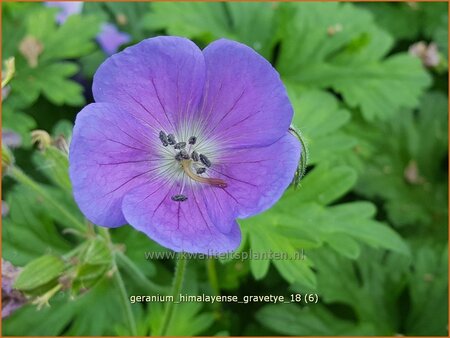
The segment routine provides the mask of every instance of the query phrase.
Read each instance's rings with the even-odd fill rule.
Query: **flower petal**
[[[221,39],[210,44],[203,51],[206,64],[206,79],[204,96],[198,114],[204,125],[206,134],[210,134],[225,142],[228,147],[266,146],[281,138],[289,128],[293,114],[293,110],[277,71],[272,67],[270,63],[248,46],[232,41]]]
[[[102,24],[100,33],[97,35],[96,39],[102,49],[107,55],[111,55],[117,52],[120,46],[124,44],[129,42],[131,39],[130,35],[119,31],[115,25],[110,23]]]
[[[217,254],[232,251],[239,246],[241,239],[240,229],[232,214],[225,210],[211,211],[211,205],[207,205],[202,192],[202,187],[186,185],[182,193],[189,198],[183,202],[176,202],[171,199],[172,195],[180,194],[181,184],[157,179],[131,191],[124,198],[122,207],[125,217],[129,223],[138,230],[143,232],[162,245],[176,251],[209,254]],[[222,232],[219,228],[227,229],[226,233]],[[217,208],[216,204],[212,208]]]
[[[218,199],[222,200],[223,203],[229,203],[234,202],[236,210],[236,217],[243,218],[251,216],[266,210],[272,206],[282,195],[285,190],[292,181],[299,162],[301,150],[300,142],[288,132],[280,140],[267,147],[259,148],[237,149],[228,152],[220,159],[220,163],[209,168],[211,176],[223,179],[227,182],[228,188],[217,190]]]
[[[205,75],[204,57],[198,47],[188,39],[177,37],[157,37],[144,40],[107,59],[99,68],[94,77],[93,90],[95,102],[104,102],[119,103],[128,110],[138,113],[157,129],[167,132],[173,132],[178,124],[182,122],[186,115],[191,114],[197,107],[202,94]]]
[[[151,132],[150,126],[144,124],[133,115],[125,111],[121,106],[103,103],[94,103],[85,107],[77,116],[69,151],[70,167],[70,173],[75,199],[81,210],[89,220],[96,224],[111,227],[119,226],[126,223],[121,210],[121,204],[124,194],[130,189],[148,180],[150,176],[154,175],[155,168],[160,160],[154,157],[155,141],[146,136]]]

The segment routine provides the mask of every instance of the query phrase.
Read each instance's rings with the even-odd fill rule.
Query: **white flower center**
[[[172,200],[178,202],[186,201],[187,197],[182,193],[186,184],[207,184],[215,187],[224,188],[228,185],[222,179],[214,178],[213,165],[219,161],[219,157],[220,148],[217,141],[206,138],[202,132],[202,128],[194,123],[189,126],[185,122],[178,130],[173,132],[161,130],[157,136],[159,138],[157,148],[161,160],[158,170],[158,174],[172,182],[181,186],[180,194],[172,196]]]

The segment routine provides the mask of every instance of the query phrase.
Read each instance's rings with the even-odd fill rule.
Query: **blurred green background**
[[[102,3],[87,3],[61,25],[54,22],[59,8],[50,8],[41,3],[2,3],[2,48],[3,76],[11,69],[10,56],[15,58],[15,74],[2,91],[2,265],[3,335],[155,335],[161,328],[164,303],[130,304],[128,296],[167,294],[174,268],[173,260],[145,260],[145,251],[166,251],[148,238],[127,226],[107,232],[86,222],[73,200],[67,172],[67,150],[76,113],[91,100],[92,74],[107,56],[97,37],[105,23],[113,24],[130,38],[121,48],[156,35],[178,35],[190,38],[202,48],[215,39],[224,37],[245,43],[267,58],[281,74],[295,110],[294,123],[306,138],[310,156],[306,175],[297,190],[289,189],[274,208],[258,216],[240,221],[244,237],[240,251],[268,251],[292,253],[304,249],[305,260],[189,260],[183,293],[217,295],[265,295],[318,294],[318,304],[295,303],[287,304],[185,303],[177,305],[167,335],[448,335],[448,95],[448,3]]]

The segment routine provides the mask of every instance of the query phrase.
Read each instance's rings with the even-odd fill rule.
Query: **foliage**
[[[175,259],[146,259],[145,252],[169,252],[129,226],[107,231],[86,221],[74,202],[68,172],[68,147],[76,113],[92,100],[91,87],[94,72],[107,56],[94,40],[104,22],[114,23],[136,43],[145,38],[164,34],[186,36],[202,47],[219,38],[235,39],[252,47],[274,65],[285,84],[295,112],[293,121],[309,151],[309,166],[298,188],[290,187],[274,207],[255,217],[239,220],[243,234],[242,244],[237,253],[244,255],[272,252],[288,257],[283,260],[273,256],[262,259],[190,258],[182,294],[197,295],[257,296],[282,295],[289,301],[292,294],[318,294],[318,304],[301,302],[284,303],[252,302],[248,304],[197,302],[175,304],[167,335],[448,335],[448,278],[448,164],[447,5],[442,3],[251,3],[228,2],[85,3],[81,14],[76,14],[60,25],[55,22],[56,9],[37,3],[2,3],[3,61],[14,56],[16,70],[3,92],[2,109],[3,130],[19,134],[21,145],[3,150],[3,198],[10,210],[2,219],[2,258],[22,269],[13,287],[27,297],[28,303],[3,320],[2,335],[75,335],[154,335],[160,332],[166,306],[163,302],[131,303],[129,296],[169,294]],[[426,68],[421,59],[408,53],[409,46],[421,40],[438,43],[440,64]]]

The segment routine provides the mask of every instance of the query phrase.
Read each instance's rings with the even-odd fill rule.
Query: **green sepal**
[[[72,294],[77,294],[87,289],[91,288],[101,280],[112,267],[112,252],[105,240],[98,238],[94,238],[84,243],[79,255],[77,257],[77,262],[72,272],[68,273],[68,276],[72,275],[73,277],[71,288]]]
[[[289,129],[290,133],[293,135],[300,141],[302,149],[301,150],[301,155],[299,161],[299,163],[296,170],[293,181],[294,188],[298,188],[301,178],[304,176],[308,162],[309,154],[307,146],[303,136],[299,129],[297,128],[293,125],[291,125]]]
[[[65,267],[64,261],[59,257],[52,255],[45,255],[28,263],[18,277],[14,284],[14,288],[15,288],[26,293],[34,294],[47,291],[46,289],[53,287],[57,283],[58,279],[64,271]]]

